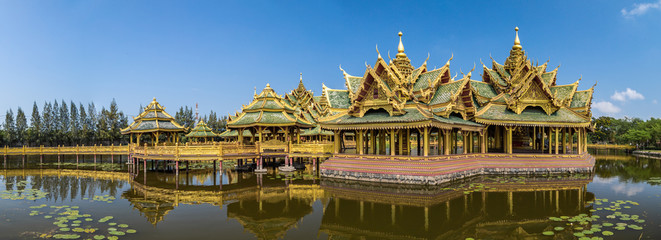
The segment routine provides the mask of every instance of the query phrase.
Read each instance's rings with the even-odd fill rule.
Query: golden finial
[[[256,87],[254,87],[254,96],[257,96],[256,89]]]
[[[302,72],[300,72],[300,79],[299,79],[302,83]]]
[[[156,98],[154,96],[153,101],[154,102],[156,102]]]
[[[519,39],[518,32],[519,28],[517,27],[515,27],[515,39],[513,49],[522,49],[522,47]]]
[[[378,43],[376,46],[376,51],[378,55],[378,59],[382,59],[382,55],[381,57],[379,50],[378,49]]]
[[[402,41],[402,37],[403,33],[401,31],[398,33],[399,37],[398,54],[395,56],[404,56],[405,58],[406,54],[404,52],[404,47]]]
[[[339,68],[343,73],[344,76],[346,77],[348,75],[345,71],[341,66],[341,65],[340,63]]]
[[[266,88],[270,88],[270,84],[268,83],[267,82]]]

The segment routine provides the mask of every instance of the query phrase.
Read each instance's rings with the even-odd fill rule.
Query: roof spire
[[[403,33],[401,31],[398,33],[399,37],[398,54],[395,56],[406,56],[406,54],[404,52],[404,46],[402,42],[402,37]]]
[[[300,78],[299,79],[301,83],[302,81],[302,72],[300,72]]]
[[[522,49],[521,43],[519,39],[518,32],[519,28],[517,27],[515,27],[515,37],[513,49]]]

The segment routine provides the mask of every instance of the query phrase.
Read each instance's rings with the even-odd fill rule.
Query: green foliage
[[[646,148],[650,147],[661,148],[661,119],[657,118],[652,118],[646,121],[636,118],[615,119],[611,117],[600,117],[592,120],[596,124],[594,132],[589,133],[590,140],[593,142],[615,144],[626,144],[635,145],[641,148]]]
[[[101,144],[105,145],[116,144],[126,144],[128,138],[120,134],[120,129],[128,125],[128,119],[123,112],[119,111],[114,98],[108,109],[103,108],[101,112],[97,113],[94,103],[89,103],[87,111],[81,103],[77,105],[71,101],[69,105],[64,101],[45,102],[40,115],[38,105],[34,102],[29,125],[26,116],[22,109],[18,107],[15,119],[12,109],[8,110],[5,116],[5,121],[0,132],[0,145],[15,146],[25,145],[29,146],[86,145]]]

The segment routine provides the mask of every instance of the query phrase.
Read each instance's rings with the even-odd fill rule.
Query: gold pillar
[[[356,130],[357,139],[355,139],[356,141],[357,153],[361,155],[365,154],[364,153],[363,142],[363,136],[364,130],[358,130],[357,132]]]
[[[481,153],[485,153],[487,152],[488,138],[488,132],[486,128],[483,131],[483,132],[480,139],[481,139],[480,146],[480,151]]]
[[[550,126],[548,129],[549,146],[548,154],[552,154],[552,129]]]
[[[463,154],[467,154],[468,152],[469,145],[468,140],[469,133],[465,131],[462,131],[463,141]]]
[[[554,135],[555,143],[555,153],[556,155],[559,154],[559,128],[555,127],[557,128],[554,128],[555,134],[554,132],[555,137]]]
[[[389,145],[390,149],[390,155],[393,156],[394,156],[396,152],[395,147],[395,131],[396,130],[392,129],[390,131],[390,141]]]
[[[429,152],[429,127],[425,127],[423,130],[424,134],[424,147],[423,152],[424,150],[424,156],[428,156]]]
[[[337,129],[335,132],[334,130],[334,153],[337,154],[339,153],[340,149],[340,133]]]
[[[402,135],[403,131],[404,130],[400,129],[397,134],[398,135],[398,139],[399,153],[397,154],[402,155],[403,155],[403,139]]]
[[[533,150],[536,150],[538,145],[537,140],[537,127],[535,126],[533,126],[533,145],[532,143]]]
[[[511,154],[513,153],[512,142],[512,135],[513,127],[508,127],[507,130],[507,137],[508,153]]]
[[[562,131],[562,153],[565,154],[567,153],[567,143],[566,132],[567,128],[563,128]]]
[[[376,155],[377,154],[376,150],[377,152],[376,145],[376,138],[374,134],[374,130],[370,130],[370,144],[372,148],[372,154]]]

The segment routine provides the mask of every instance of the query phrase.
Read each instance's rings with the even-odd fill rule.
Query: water
[[[280,174],[271,168],[267,174],[239,173],[226,170],[222,172],[192,164],[193,171],[181,171],[178,178],[170,171],[159,170],[129,174],[128,168],[115,156],[111,165],[109,156],[98,157],[95,170],[92,157],[86,157],[84,166],[75,167],[75,158],[62,159],[62,164],[39,168],[39,157],[26,158],[25,169],[19,156],[8,159],[10,169],[0,170],[0,184],[4,185],[0,193],[0,239],[68,238],[89,239],[204,239],[282,239],[467,239],[575,239],[582,235],[610,239],[661,239],[661,160],[632,156],[620,153],[593,153],[597,158],[594,174],[552,175],[529,177],[507,176],[480,176],[441,186],[416,186],[366,183],[319,178],[311,168],[288,175]]]

